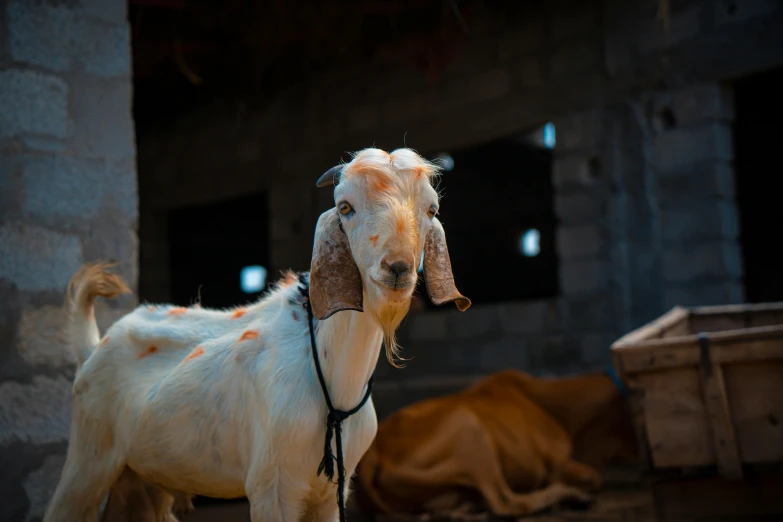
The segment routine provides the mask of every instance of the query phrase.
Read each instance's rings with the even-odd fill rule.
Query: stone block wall
[[[620,0],[561,0],[532,9],[521,20],[491,20],[471,33],[434,85],[404,63],[357,63],[321,72],[253,112],[242,104],[221,103],[185,118],[174,132],[147,136],[140,144],[140,183],[153,179],[157,189],[141,200],[153,211],[240,195],[252,190],[266,190],[279,207],[302,205],[294,191],[310,191],[313,180],[345,152],[374,144],[389,149],[405,143],[424,153],[437,153],[529,130],[550,120],[621,104],[654,86],[673,92],[689,86],[742,75],[783,64],[783,43],[777,37],[783,18],[780,1],[717,3],[706,0],[690,0],[673,6],[668,32],[657,16],[658,1],[628,2]],[[274,272],[289,267],[306,268],[316,211],[310,206],[275,226]],[[558,211],[592,216],[612,209],[576,190],[597,163],[572,164],[559,167],[558,180],[566,190],[557,196]],[[573,132],[575,139],[595,139],[588,128]],[[570,148],[564,130],[558,143]],[[280,235],[280,231],[292,229],[299,232]],[[296,125],[292,125],[291,114],[297,114]],[[220,182],[215,182],[215,172],[221,172]],[[610,154],[602,161],[614,162]]]
[[[339,153],[375,144],[388,149],[407,144],[428,155],[502,137],[554,121],[558,140],[553,174],[562,295],[531,302],[477,305],[464,315],[452,309],[410,314],[399,334],[407,356],[413,357],[405,370],[393,370],[381,361],[375,399],[381,416],[416,399],[459,389],[479,376],[513,365],[542,375],[599,369],[608,359],[608,344],[618,335],[657,316],[674,304],[733,303],[743,299],[733,184],[730,91],[721,81],[783,64],[781,0],[734,2],[696,0],[674,3],[668,32],[657,17],[657,0],[556,0],[516,21],[494,20],[483,34],[478,27],[434,86],[400,63],[346,64],[315,76],[253,113],[240,103],[217,105],[184,118],[175,132],[148,136],[140,145],[141,205],[137,198],[131,95],[129,33],[124,0],[0,0],[0,470],[0,520],[38,520],[60,469],[67,436],[73,359],[59,335],[64,319],[61,309],[65,284],[82,262],[104,257],[120,261],[119,271],[135,286],[138,274],[136,227],[141,207],[143,296],[168,301],[167,209],[267,190],[271,204],[272,274],[283,268],[307,269],[316,217],[329,203],[329,193],[312,188],[317,176],[339,159]],[[131,297],[99,309],[102,326],[134,304]]]
[[[315,191],[313,181],[345,152],[374,144],[389,149],[407,144],[428,155],[525,132],[552,120],[557,130],[553,179],[562,295],[548,300],[473,306],[465,315],[450,309],[410,314],[399,334],[410,360],[405,370],[393,370],[381,359],[375,396],[380,415],[414,399],[457,389],[479,376],[511,365],[547,375],[601,368],[608,359],[608,346],[616,337],[660,315],[674,304],[734,303],[742,299],[730,148],[732,109],[726,80],[783,64],[783,41],[778,37],[783,18],[781,1],[723,2],[696,0],[673,3],[668,31],[657,16],[658,0],[558,0],[531,10],[522,20],[490,20],[484,30],[475,30],[434,85],[399,63],[364,63],[322,72],[253,113],[239,104],[206,109],[184,121],[175,133],[151,136],[140,143],[140,184],[151,179],[162,188],[141,199],[154,211],[267,189],[273,206],[270,225],[273,247],[272,270],[308,267],[316,218],[329,203],[328,190]],[[160,226],[150,219],[150,233],[142,232],[143,252],[165,253]],[[165,269],[151,262],[141,268],[153,275],[155,292],[165,287]],[[290,113],[302,116],[291,126]]]
[[[665,92],[650,91],[606,108],[610,148],[606,149],[607,171],[612,186],[609,197],[609,230],[612,253],[613,294],[617,324],[621,331],[627,331],[653,319],[675,305],[691,306],[736,303],[744,300],[737,211],[735,202],[731,123],[733,118],[730,84],[721,82],[701,82]]]
[[[610,360],[609,346],[619,333],[613,310],[612,265],[608,208],[610,193],[603,158],[606,148],[605,111],[596,108],[553,119],[557,135],[552,176],[555,193],[554,207],[559,224],[556,230],[557,250],[560,263],[560,296],[534,301],[475,305],[465,313],[460,313],[450,305],[438,310],[413,312],[403,324],[399,335],[401,343],[412,358],[404,370],[394,370],[381,360],[377,372],[379,380],[374,392],[376,407],[382,416],[411,401],[458,390],[484,375],[509,367],[519,368],[541,375],[558,375],[602,369]]]
[[[60,473],[69,432],[71,385],[75,370],[73,357],[61,334],[65,319],[62,308],[66,283],[83,262],[110,258],[119,262],[117,269],[135,288],[137,276],[137,203],[134,132],[131,114],[130,45],[124,0],[86,0],[79,2],[4,0],[0,2],[0,470],[0,520],[39,520]],[[99,321],[104,327],[135,304],[132,296],[99,306]]]
[[[452,310],[413,312],[401,328],[400,339],[412,359],[404,370],[394,370],[381,361],[378,371],[379,380],[374,396],[381,417],[416,399],[456,391],[488,373],[507,367],[516,367],[539,374],[555,375],[602,369],[610,360],[609,346],[617,337],[655,318],[676,305],[692,306],[738,303],[744,298],[732,159],[732,98],[729,86],[714,81],[662,92],[648,92],[602,108],[553,119],[557,134],[553,172],[561,294],[555,298],[531,302],[476,305],[465,314]]]
[[[659,181],[660,231],[662,246],[663,306],[703,305],[741,302],[743,298],[741,249],[738,239],[739,228],[738,213],[734,198],[733,145],[732,123],[733,113],[731,90],[728,86],[714,83],[697,85],[657,97],[655,104],[669,115],[669,124],[655,133],[652,146],[652,168],[657,170]]]
[[[328,190],[314,190],[313,181],[345,152],[372,145],[391,149],[407,144],[428,155],[528,131],[552,120],[558,130],[553,175],[562,296],[542,301],[475,306],[466,315],[447,309],[410,315],[399,334],[410,360],[405,370],[392,370],[381,360],[376,397],[380,409],[444,390],[505,366],[516,366],[540,373],[564,373],[599,368],[608,360],[608,346],[614,338],[660,315],[673,304],[704,304],[741,301],[730,144],[731,105],[724,81],[783,64],[783,41],[778,36],[783,20],[781,1],[727,2],[692,0],[673,4],[668,32],[657,17],[658,1],[559,0],[532,10],[521,20],[492,20],[485,31],[475,30],[434,85],[398,62],[356,64],[321,73],[257,111],[224,104],[195,113],[172,134],[150,136],[140,143],[140,181],[161,187],[142,197],[142,217],[175,207],[267,189],[273,207],[270,222],[273,251],[271,271],[308,268],[316,216],[329,204]],[[164,220],[151,219],[142,234],[143,250],[165,261]],[[154,292],[165,290],[165,264],[150,261],[142,267]],[[290,113],[301,116],[292,126]]]

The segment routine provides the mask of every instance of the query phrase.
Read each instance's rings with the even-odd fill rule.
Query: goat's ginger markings
[[[158,348],[155,346],[149,346],[145,351],[140,354],[139,353],[138,359],[141,359],[153,354],[157,352]]]
[[[200,346],[198,346],[192,351],[190,353],[184,360],[184,361],[188,361],[196,358],[204,354],[204,349]]]
[[[239,340],[239,341],[254,340],[258,339],[259,335],[258,331],[254,330],[248,330],[243,333]]]
[[[405,216],[401,215],[397,215],[396,226],[396,230],[397,234],[403,234],[405,230],[406,225],[406,221]]]

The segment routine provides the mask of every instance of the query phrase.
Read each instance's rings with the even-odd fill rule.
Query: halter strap
[[[333,482],[334,474],[334,463],[337,462],[338,488],[338,498],[339,518],[340,522],[346,522],[344,493],[345,491],[345,474],[341,427],[342,422],[362,408],[368,400],[371,394],[374,377],[374,373],[370,378],[366,386],[365,394],[359,403],[353,408],[347,411],[337,409],[333,406],[322,370],[317,350],[314,325],[314,319],[309,297],[309,287],[308,282],[304,274],[300,274],[299,279],[301,284],[299,288],[300,292],[304,298],[304,307],[307,311],[311,350],[316,371],[323,395],[329,412],[327,416],[325,437],[324,454],[317,471],[317,475],[325,474],[329,482]],[[336,457],[332,454],[331,444],[333,436],[336,437],[336,447],[337,453]]]

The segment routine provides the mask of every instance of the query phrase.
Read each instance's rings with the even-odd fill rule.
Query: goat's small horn
[[[337,185],[343,166],[339,164],[338,166],[332,167],[321,176],[316,183],[317,187],[324,187],[332,185]]]

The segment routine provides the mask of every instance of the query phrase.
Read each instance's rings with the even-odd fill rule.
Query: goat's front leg
[[[330,496],[329,500],[319,506],[317,513],[313,520],[316,522],[337,522],[339,519],[339,511],[337,495],[337,491],[335,488],[334,492],[334,496]],[[350,479],[346,477],[346,483],[344,489],[344,499],[347,507],[350,490]],[[353,470],[348,475],[350,478],[353,474]]]
[[[339,512],[336,500],[328,504],[321,506],[316,518],[315,517],[314,522],[339,522]]]
[[[303,510],[304,492],[286,487],[278,481],[279,473],[274,473],[274,477],[266,476],[254,477],[246,482],[246,492],[250,505],[251,522],[300,522]]]

